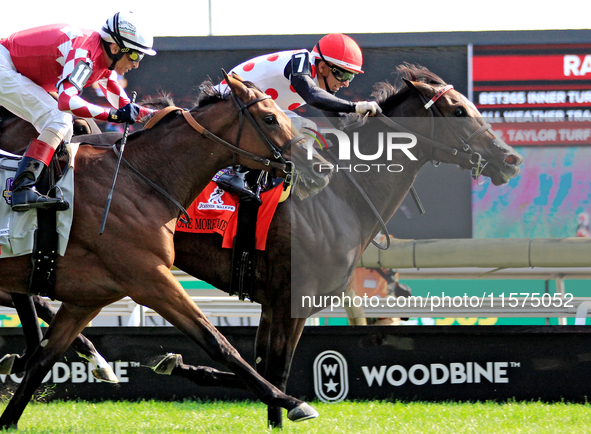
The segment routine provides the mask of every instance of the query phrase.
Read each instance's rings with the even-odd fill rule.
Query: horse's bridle
[[[295,170],[295,164],[291,161],[284,160],[283,154],[296,143],[304,140],[303,134],[298,135],[292,138],[280,147],[274,144],[264,133],[248,109],[251,106],[261,101],[271,98],[269,95],[262,96],[245,104],[241,99],[232,92],[228,93],[233,97],[239,116],[239,127],[236,140],[236,144],[232,144],[220,138],[205,128],[192,117],[189,111],[177,107],[171,106],[159,111],[152,119],[146,123],[144,129],[149,129],[170,112],[180,110],[184,118],[191,127],[205,137],[226,148],[232,151],[235,156],[239,155],[269,167],[281,170],[286,173],[285,184],[289,185],[293,182]],[[248,119],[257,133],[268,147],[273,153],[273,158],[279,162],[268,159],[248,151],[239,148],[239,144],[242,132],[244,116]]]
[[[453,85],[445,85],[437,91],[435,95],[429,100],[423,95],[419,93],[425,109],[428,110],[432,119],[431,126],[431,137],[422,136],[396,122],[379,112],[374,115],[387,125],[393,128],[412,134],[432,147],[430,160],[434,166],[440,163],[435,163],[433,157],[433,148],[435,148],[467,160],[472,166],[471,171],[471,175],[477,182],[488,162],[479,153],[474,151],[470,145],[479,137],[488,130],[495,136],[490,123],[485,123],[467,138],[463,138],[453,127],[435,104],[437,100],[450,90],[453,89]],[[458,139],[462,145],[462,151],[434,139],[434,119],[437,115],[445,119],[447,125]],[[387,250],[390,245],[390,241],[387,228],[381,216],[369,198],[365,193],[361,187],[348,172],[344,172],[361,194],[378,220],[386,237],[386,247],[382,246],[373,239],[371,243],[382,250]],[[364,124],[367,120],[367,115],[359,121],[347,126],[348,129],[354,129]],[[423,214],[424,211],[416,193],[411,185],[411,191],[416,204]],[[338,162],[338,158],[332,153],[332,157]],[[493,146],[497,140],[495,137],[492,141]]]
[[[440,98],[447,92],[453,89],[453,85],[445,85],[437,91],[435,95],[429,99],[419,92],[419,96],[424,104],[424,108],[428,111],[432,119],[431,126],[431,137],[429,138],[413,132],[403,127],[385,116],[379,118],[385,123],[404,130],[413,134],[431,146],[432,146],[431,157],[431,161],[434,166],[438,165],[433,158],[433,148],[435,148],[467,160],[471,166],[471,175],[474,180],[478,181],[484,169],[488,163],[480,154],[471,148],[471,144],[479,137],[487,131],[490,131],[494,138],[491,142],[496,146],[497,139],[489,123],[485,123],[469,136],[465,138],[452,126],[447,117],[443,115],[435,103]],[[443,118],[449,128],[462,145],[461,151],[442,142],[434,140],[434,117]]]
[[[296,143],[304,139],[303,135],[298,135],[286,142],[281,148],[272,143],[262,130],[247,108],[263,100],[270,98],[268,94],[251,101],[246,104],[239,99],[233,92],[231,92],[239,114],[239,129],[237,135],[236,146],[220,138],[206,129],[193,118],[188,110],[185,110],[175,106],[171,106],[159,111],[144,125],[144,129],[150,129],[169,113],[180,110],[184,118],[190,126],[203,136],[230,150],[236,155],[240,155],[269,167],[275,168],[286,172],[285,184],[289,186],[294,179],[295,169],[295,164],[290,161],[286,161],[282,153]],[[238,147],[241,135],[243,123],[243,117],[246,117],[266,144],[273,151],[273,157],[281,162],[273,161],[242,149]],[[176,206],[182,213],[186,222],[190,221],[189,215],[183,206],[167,192],[144,175],[123,158],[122,159],[126,166],[153,188],[164,196]],[[114,143],[113,148],[114,152],[118,155],[119,151]]]

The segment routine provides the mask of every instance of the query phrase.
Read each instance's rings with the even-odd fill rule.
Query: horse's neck
[[[350,160],[340,160],[337,165],[336,172],[328,185],[334,189],[337,195],[344,198],[362,205],[358,212],[364,213],[370,208],[366,200],[359,199],[364,195],[356,190],[361,189],[379,212],[385,221],[391,218],[410,189],[419,171],[428,159],[424,155],[424,151],[413,148],[408,149],[410,153],[416,156],[417,160],[410,159],[408,155],[399,149],[391,152],[390,160],[384,138],[382,153],[376,160],[368,160],[361,157],[376,154],[378,137],[376,130],[370,132],[368,128],[359,131],[359,156],[351,143]],[[379,132],[385,132],[389,129],[380,127]],[[379,122],[376,118],[372,122]],[[354,179],[353,183],[350,178]]]
[[[138,137],[130,136],[129,151],[125,149],[125,157],[133,166],[163,189],[186,208],[195,200],[197,196],[207,185],[217,171],[231,164],[231,154],[226,150],[200,134],[196,131],[183,119],[179,118],[167,125],[142,132]]]

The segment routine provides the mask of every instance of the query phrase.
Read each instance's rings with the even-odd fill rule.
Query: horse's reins
[[[294,144],[302,140],[303,136],[299,135],[289,140],[280,148],[271,142],[260,128],[248,110],[248,107],[261,101],[270,98],[267,94],[245,104],[231,92],[237,107],[239,115],[239,128],[237,136],[237,144],[233,145],[212,133],[196,121],[191,115],[189,111],[173,106],[167,107],[159,111],[144,125],[144,129],[150,129],[168,114],[174,111],[180,110],[183,117],[192,128],[205,137],[237,154],[267,166],[281,170],[286,173],[286,184],[288,185],[292,182],[295,169],[295,163],[285,160],[281,152],[284,146],[288,149]],[[273,152],[274,158],[279,159],[281,163],[276,162],[242,149],[238,147],[242,128],[242,116],[245,114],[257,132]],[[113,151],[128,168],[154,189],[160,193],[176,206],[184,216],[180,219],[184,223],[188,223],[190,219],[189,215],[185,208],[174,198],[167,192],[144,175],[123,158],[116,142],[112,147]]]
[[[446,118],[434,103],[447,92],[453,88],[453,85],[446,85],[438,90],[434,96],[428,100],[423,95],[419,93],[425,109],[433,116],[436,114],[445,119],[447,125],[463,145],[462,154],[458,150],[446,144],[416,133],[406,128],[379,112],[374,115],[387,125],[396,129],[410,133],[433,147],[450,153],[455,156],[466,159],[473,165],[471,172],[473,178],[477,181],[488,162],[485,161],[480,154],[472,150],[470,146],[477,138],[485,132],[492,129],[490,124],[486,123],[465,139],[450,125]],[[343,172],[359,192],[377,218],[383,233],[386,237],[386,247],[382,246],[374,240],[371,241],[376,247],[382,250],[387,250],[390,245],[390,239],[387,227],[380,214],[365,192],[349,172]],[[414,201],[422,215],[424,213],[424,209],[416,192],[412,185],[410,190]],[[367,120],[367,115],[360,120],[348,126],[349,129],[355,129],[365,124]],[[327,147],[327,151],[338,165],[338,157],[331,151]],[[477,161],[472,161],[472,156],[476,156]],[[432,136],[433,136],[434,127],[432,126]]]
[[[419,96],[424,104],[424,108],[434,117],[439,117],[443,118],[450,129],[458,139],[462,145],[462,152],[444,143],[416,133],[410,130],[380,113],[377,116],[380,120],[391,127],[413,134],[427,144],[435,148],[467,160],[473,166],[471,170],[472,177],[476,180],[480,177],[484,169],[488,162],[482,158],[481,154],[472,150],[471,145],[480,135],[489,130],[492,132],[492,126],[488,123],[484,124],[467,138],[464,138],[452,127],[447,119],[436,106],[435,102],[447,92],[453,89],[453,85],[445,85],[429,100],[423,95],[419,93]],[[476,157],[476,161],[473,161],[473,157]],[[432,126],[432,132],[435,127]]]
[[[168,114],[174,111],[181,111],[183,117],[192,128],[205,137],[237,154],[269,167],[281,170],[288,174],[292,171],[293,163],[285,160],[280,152],[278,153],[281,163],[276,162],[242,149],[222,139],[209,131],[196,121],[187,110],[174,106],[170,106],[159,111],[145,124],[144,129],[150,129],[164,117]],[[277,154],[277,149],[283,149],[283,146],[280,148],[273,144],[269,141],[253,119],[256,126],[255,129],[267,139],[268,145],[273,146],[274,158]],[[284,146],[291,147],[294,142],[297,143],[304,138],[300,135],[288,141]],[[267,98],[263,97],[253,101],[253,103]],[[239,130],[238,141],[240,137],[240,128]],[[291,166],[288,171],[288,166]]]
[[[365,192],[361,186],[355,179],[350,172],[344,171],[344,174],[355,187],[369,206],[372,212],[373,212],[379,223],[382,231],[386,237],[386,247],[382,246],[374,240],[371,241],[375,246],[382,250],[387,250],[390,245],[390,241],[389,232],[386,225],[381,216],[379,212],[369,197]],[[326,151],[337,164],[338,165],[339,159],[327,146]]]

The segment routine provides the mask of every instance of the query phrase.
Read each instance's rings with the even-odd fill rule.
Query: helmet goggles
[[[337,66],[328,64],[330,70],[337,81],[341,82],[352,81],[354,78],[356,74],[352,72],[346,70]]]
[[[138,51],[129,49],[130,48],[124,48],[120,50],[127,55],[132,62],[138,62],[142,60],[145,54]]]

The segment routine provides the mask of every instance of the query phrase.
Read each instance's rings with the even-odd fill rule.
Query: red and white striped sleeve
[[[62,111],[69,112],[78,117],[88,118],[92,118],[103,121],[107,121],[109,115],[110,109],[89,103],[80,96],[76,87],[68,81],[63,81],[58,88],[58,108]]]
[[[74,70],[75,66],[81,61],[85,62],[91,66],[93,63],[91,57],[86,49],[80,47],[71,49],[68,53],[62,76],[64,78],[58,86],[58,106],[60,110],[72,113],[75,116],[87,118],[92,118],[103,121],[107,121],[109,116],[110,108],[100,106],[90,103],[82,98],[77,88],[67,79]],[[96,82],[102,90],[105,96],[109,102],[114,108],[118,109],[129,103],[130,101],[122,87],[117,83],[117,73],[114,71],[106,71],[105,75]]]
[[[109,75],[100,79],[97,83],[100,88],[108,101],[114,108],[118,109],[130,103],[130,100],[124,90],[119,84],[117,79],[117,75],[116,71],[112,71]]]

